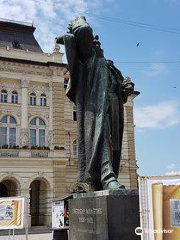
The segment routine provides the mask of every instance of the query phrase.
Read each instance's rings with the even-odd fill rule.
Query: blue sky
[[[0,0],[0,17],[23,21],[32,22],[37,27],[36,36],[45,52],[52,52],[54,38],[58,35],[65,33],[68,21],[79,15],[85,15],[92,26],[95,34],[98,34],[107,58],[112,59],[125,76],[129,75],[135,83],[137,88],[142,94],[135,99],[136,148],[136,151],[140,175],[157,175],[172,171],[176,172],[180,172],[180,74],[180,0],[174,0],[90,0]],[[133,22],[144,24],[143,27],[137,27],[137,23]],[[152,28],[148,28],[146,24],[150,24]],[[154,30],[161,27],[162,31]],[[139,48],[135,45],[140,42]],[[171,29],[178,29],[176,32]],[[171,33],[165,30],[169,29]]]

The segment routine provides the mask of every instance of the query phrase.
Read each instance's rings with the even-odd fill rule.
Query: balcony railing
[[[31,157],[36,158],[48,158],[49,154],[49,151],[45,150],[31,150]]]
[[[62,158],[67,157],[66,150],[43,150],[21,149],[0,149],[0,158]]]
[[[15,157],[15,158],[19,157],[19,150],[15,149],[16,150],[12,149],[0,149],[0,157],[7,157],[11,158]]]

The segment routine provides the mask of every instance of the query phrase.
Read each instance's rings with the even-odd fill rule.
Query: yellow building
[[[65,90],[69,76],[66,69],[66,65],[62,61],[63,54],[59,50],[59,46],[55,44],[53,53],[44,53],[41,49],[33,34],[36,28],[29,24],[1,20],[0,25],[0,129],[0,197],[19,196],[23,196],[27,197],[29,204],[29,212],[30,224],[33,226],[48,226],[51,222],[51,204],[52,200],[62,197],[71,192],[77,181],[77,148],[76,111],[75,107],[68,99],[65,94]],[[121,167],[120,182],[128,188],[137,188],[137,170],[134,141],[133,104],[133,98],[139,94],[135,92],[129,98],[125,106],[125,126]]]

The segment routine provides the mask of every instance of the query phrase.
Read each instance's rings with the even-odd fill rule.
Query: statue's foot
[[[106,190],[115,189],[119,189],[120,187],[120,186],[119,182],[115,179],[111,181],[104,185],[103,189]]]
[[[112,189],[113,190],[121,189],[125,189],[127,188],[123,185],[120,185],[118,181],[116,180],[117,179],[113,180],[106,184],[103,188],[104,190],[108,190]]]

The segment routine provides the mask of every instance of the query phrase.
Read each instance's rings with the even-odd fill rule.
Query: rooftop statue
[[[90,184],[93,190],[112,189],[119,189],[120,185],[117,179],[119,174],[120,161],[122,145],[124,122],[123,105],[127,100],[128,96],[133,92],[134,84],[128,79],[124,79],[120,71],[114,65],[113,61],[105,59],[98,36],[93,36],[93,30],[86,21],[85,17],[78,17],[68,25],[69,33],[56,39],[57,43],[65,45],[66,54],[68,63],[68,67],[71,77],[67,89],[67,95],[70,100],[75,103],[77,110],[78,140],[79,174],[79,181]]]

